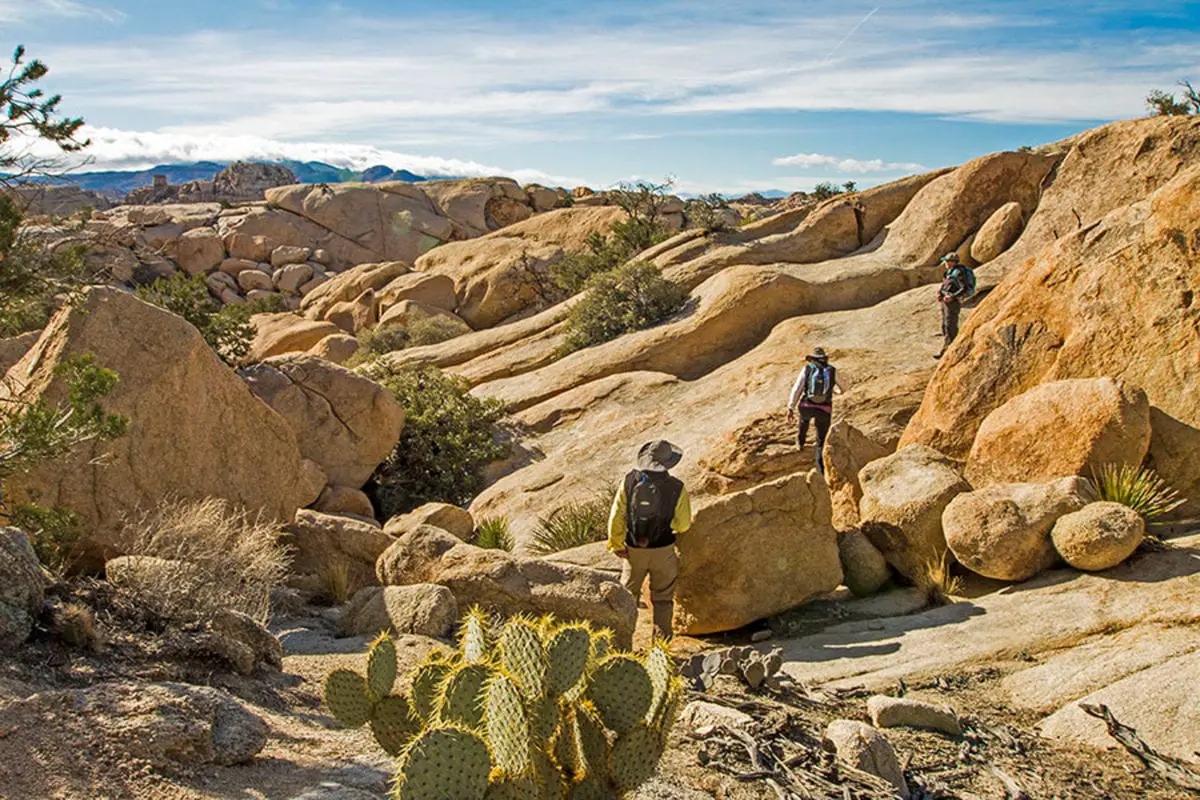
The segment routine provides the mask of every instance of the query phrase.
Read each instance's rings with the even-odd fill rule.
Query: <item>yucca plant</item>
[[[539,518],[537,527],[533,530],[533,541],[528,548],[534,555],[547,555],[606,539],[610,496],[598,495],[593,500],[570,503],[554,512],[549,517]]]
[[[485,549],[497,549],[512,552],[515,543],[510,532],[509,520],[502,516],[481,518],[477,523],[470,544]]]
[[[1094,472],[1090,483],[1101,500],[1124,505],[1141,515],[1149,523],[1168,514],[1182,506],[1187,500],[1152,470],[1128,464],[1107,464]]]

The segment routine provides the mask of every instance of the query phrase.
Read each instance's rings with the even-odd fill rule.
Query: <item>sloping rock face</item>
[[[860,518],[863,532],[899,572],[911,578],[918,574],[929,561],[939,559],[947,548],[942,522],[942,513],[954,498],[970,489],[954,462],[932,449],[917,445],[902,448],[894,454],[866,465],[858,476],[863,494],[860,506]]]
[[[1090,475],[1111,464],[1140,466],[1151,440],[1150,408],[1144,391],[1107,377],[1052,382],[1033,388],[990,413],[980,427],[967,459],[965,476],[974,487],[1021,480],[1034,482],[1072,475]]]
[[[1200,461],[1193,456],[1200,444],[1200,305],[1194,301],[1195,288],[1200,282],[1200,258],[1191,234],[1200,215],[1200,168],[1190,168],[1155,193],[1147,201],[1119,210],[1056,243],[1001,283],[968,319],[959,338],[940,364],[919,411],[905,433],[902,443],[926,443],[956,457],[966,456],[984,419],[1002,404],[1040,384],[1073,378],[1113,377],[1144,390],[1149,400],[1151,429],[1150,459],[1160,474],[1188,497],[1200,498]]]
[[[787,478],[743,492],[719,497],[696,512],[692,528],[677,539],[681,565],[676,595],[675,631],[695,635],[731,630],[797,606],[816,595],[833,590],[842,582],[842,572],[826,487],[817,472]]]
[[[447,276],[453,279],[460,302],[458,314],[474,328],[490,327],[534,305],[541,300],[526,268],[543,270],[553,260],[565,253],[585,250],[587,237],[593,233],[606,234],[614,223],[624,218],[624,212],[614,207],[562,209],[550,212],[471,241],[455,242],[424,255],[414,264],[419,271]]]
[[[290,519],[298,507],[316,498],[305,497],[299,446],[289,424],[261,401],[226,367],[192,327],[183,320],[121,291],[92,287],[78,305],[57,314],[32,349],[7,374],[13,384],[25,387],[22,397],[56,403],[65,399],[66,382],[54,372],[66,359],[91,353],[97,364],[118,372],[119,382],[103,403],[108,412],[125,415],[130,423],[127,435],[112,441],[86,443],[53,463],[5,481],[6,502],[34,502],[67,508],[78,514],[89,545],[105,550],[114,545],[123,514],[155,507],[171,495],[185,500],[217,497],[268,517]]]
[[[0,374],[4,373],[19,360],[30,349],[40,336],[40,332],[32,331],[17,336],[6,338],[0,338]]]
[[[411,270],[410,265],[400,261],[361,264],[338,275],[315,289],[305,296],[301,303],[301,309],[306,317],[316,320],[324,319],[326,314],[338,303],[350,301],[360,296],[365,292],[379,290],[400,276],[408,274]]]
[[[250,318],[256,332],[245,360],[246,363],[255,363],[270,357],[295,352],[302,352],[313,347],[328,336],[344,333],[337,325],[329,322],[310,320],[292,313],[279,313],[277,314],[260,314]]]
[[[331,486],[360,488],[381,462],[391,453],[403,428],[404,412],[391,393],[381,386],[346,369],[306,353],[274,357],[242,371],[242,376],[253,393],[285,418],[293,427],[303,456],[317,463],[325,473]]]
[[[612,630],[619,647],[630,647],[637,616],[636,601],[619,582],[602,572],[538,559],[521,558],[499,550],[486,550],[466,544],[450,533],[424,524],[400,538],[380,556],[377,567],[380,582],[386,586],[434,583],[450,588],[460,608],[481,607],[506,616],[518,614],[553,614],[560,618],[586,620]]]

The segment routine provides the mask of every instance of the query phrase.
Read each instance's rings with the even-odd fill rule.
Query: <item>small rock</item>
[[[463,541],[468,541],[473,536],[474,522],[470,513],[459,507],[443,503],[428,503],[404,515],[394,517],[385,524],[384,532],[397,539],[421,525],[429,525],[446,531]]]
[[[907,727],[934,730],[957,736],[962,734],[962,728],[956,715],[951,709],[907,697],[903,698],[896,698],[883,695],[877,695],[868,699],[867,708],[873,724],[880,728]]]
[[[759,643],[767,641],[774,637],[773,631],[767,629],[758,631],[752,634],[751,641],[755,643]]]
[[[454,595],[447,587],[430,584],[415,584],[406,586],[366,587],[356,593],[346,608],[342,624],[343,632],[348,635],[374,636],[383,630],[397,634],[414,634],[438,638],[447,637],[458,620],[458,608]]]
[[[835,720],[827,726],[824,736],[827,743],[831,745],[839,760],[853,767],[883,779],[895,787],[900,797],[909,798],[910,791],[893,747],[879,731],[863,723],[849,720]]]
[[[722,725],[735,729],[745,729],[753,722],[753,718],[744,712],[713,703],[702,701],[692,701],[685,706],[680,718],[684,725],[693,730],[697,730],[718,725]]]
[[[1069,565],[1078,569],[1092,571],[1108,569],[1121,563],[1136,551],[1145,536],[1145,522],[1141,516],[1124,505],[1111,502],[1099,502],[1088,505],[1077,511],[1060,517],[1051,531],[1051,539],[1055,549]]]
[[[257,659],[278,669],[282,669],[284,652],[277,638],[261,624],[249,615],[232,609],[223,609],[212,619],[211,626],[213,631],[241,642],[251,649]]]

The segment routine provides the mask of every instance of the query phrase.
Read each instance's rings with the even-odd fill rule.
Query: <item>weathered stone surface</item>
[[[1140,737],[1157,752],[1194,764],[1195,753],[1200,749],[1200,706],[1195,701],[1194,684],[1196,675],[1200,673],[1200,650],[1168,660],[1136,673],[1069,704],[1040,722],[1038,727],[1041,734],[1049,738],[1080,743],[1103,749],[1113,749],[1120,746],[1108,735],[1104,722],[1086,714],[1079,708],[1079,704],[1106,705],[1120,722],[1136,729]]]
[[[817,594],[830,591],[841,583],[842,574],[826,487],[817,472],[792,476],[747,491],[712,499],[697,510],[692,528],[677,539],[681,565],[676,597],[675,631],[694,635],[732,630],[799,605]],[[717,593],[714,586],[724,587]]]
[[[423,182],[420,187],[439,211],[454,222],[455,239],[473,238],[529,218],[533,212],[526,193],[512,179],[502,178],[447,180]]]
[[[56,403],[65,399],[66,379],[54,373],[57,366],[72,356],[91,354],[96,363],[117,372],[120,381],[102,403],[108,412],[125,415],[130,423],[127,434],[112,441],[86,443],[51,464],[5,481],[6,501],[38,502],[74,510],[93,550],[112,547],[124,515],[139,509],[153,508],[172,495],[184,501],[217,497],[270,518],[290,519],[303,498],[300,451],[294,434],[285,420],[252,395],[245,385],[223,364],[195,329],[178,317],[123,292],[105,288],[87,289],[80,303],[55,315],[36,345],[7,374],[25,388],[22,397]],[[181,398],[203,398],[203,402],[184,402]]]
[[[280,245],[272,250],[269,261],[271,267],[277,269],[287,265],[304,263],[309,259],[311,252],[310,248],[284,245]]]
[[[306,294],[302,303],[302,308],[306,316],[313,319],[323,319],[325,315],[335,304],[352,300],[362,295],[364,291],[381,289],[397,277],[406,274],[410,271],[409,265],[403,262],[394,261],[390,262],[361,264],[340,274]]]
[[[466,542],[472,537],[474,529],[474,520],[469,512],[459,507],[443,503],[428,503],[406,514],[394,517],[385,524],[384,531],[393,538],[399,538],[422,525],[429,525],[451,533],[460,540]]]
[[[293,264],[282,267],[273,274],[272,279],[278,289],[283,292],[294,294],[299,294],[300,287],[308,283],[313,277],[314,273],[312,267],[306,264]]]
[[[1108,464],[1140,465],[1151,439],[1150,411],[1146,395],[1139,388],[1108,378],[1095,378],[1051,382],[1034,388],[998,408],[983,421],[967,459],[965,477],[975,488],[997,483],[1044,481],[1071,475],[1089,475]]]
[[[327,484],[327,477],[320,465],[310,459],[302,459],[300,481],[302,492],[301,496],[306,499],[302,505],[307,506],[316,501]]]
[[[44,582],[40,565],[26,534],[14,528],[0,528],[0,647],[9,652],[24,642],[31,632],[34,621],[41,612],[44,598]]]
[[[859,522],[859,505],[862,495],[858,474],[866,465],[890,454],[893,450],[872,439],[845,419],[840,419],[830,428],[823,452],[825,475],[831,494],[834,527],[841,531],[854,530]]]
[[[0,379],[9,368],[19,361],[38,339],[41,331],[31,331],[14,337],[0,338]]]
[[[956,457],[965,457],[983,420],[995,409],[1041,383],[1108,375],[1144,390],[1151,406],[1150,456],[1158,473],[1188,497],[1200,498],[1200,462],[1193,456],[1200,444],[1200,348],[1194,332],[1200,306],[1189,299],[1198,279],[1198,260],[1177,245],[1176,231],[1191,230],[1200,211],[1200,167],[1180,167],[1200,135],[1198,121],[1141,121],[1108,126],[1080,139],[1058,171],[1056,189],[1073,164],[1071,197],[1079,201],[1074,207],[1058,198],[1051,214],[1050,191],[1040,204],[1048,211],[1031,219],[1019,245],[996,261],[1015,266],[1017,256],[1031,261],[1012,271],[968,319],[957,342],[942,360],[921,408],[904,435],[904,443],[923,442]],[[1040,251],[1027,252],[1020,244],[1033,237],[1053,241],[1051,230],[1077,231]],[[1110,169],[1095,170],[1097,156],[1110,159]],[[1071,211],[1081,209],[1082,229]],[[1130,205],[1157,187],[1145,202]],[[1194,501],[1183,513],[1197,510]]]
[[[860,722],[848,720],[835,720],[826,727],[823,738],[833,749],[840,761],[891,783],[900,798],[909,798],[910,792],[895,751],[884,735],[872,727]]]
[[[373,637],[383,631],[395,634],[411,634],[440,638],[448,637],[459,620],[458,605],[452,592],[447,587],[431,584],[415,584],[403,586],[365,587],[356,593],[344,611],[342,629],[345,634]]]
[[[381,584],[388,585],[410,585],[416,583],[437,583],[450,589],[461,609],[477,605],[503,615],[551,613],[562,619],[587,620],[612,630],[619,647],[630,647],[638,610],[634,598],[619,582],[601,572],[530,558],[522,558],[500,550],[487,550],[468,545],[446,531],[426,525],[417,528],[394,542],[379,558],[376,569]]]
[[[1015,202],[1011,202],[998,209],[977,232],[969,248],[972,260],[978,264],[984,264],[993,260],[1010,247],[1020,236],[1024,226],[1024,218],[1021,205]]]
[[[370,519],[374,518],[374,510],[369,498],[365,493],[358,489],[341,486],[326,486],[321,492],[313,506],[314,510],[329,514],[342,514]]]
[[[336,325],[346,333],[354,335],[374,326],[378,321],[378,307],[373,290],[368,289],[352,300],[339,302],[332,305],[324,315],[325,320]]]
[[[860,530],[838,532],[839,557],[843,572],[843,582],[857,597],[866,597],[874,594],[890,579],[890,571],[886,559]]]
[[[9,763],[54,764],[57,769],[87,770],[84,763],[91,758],[89,744],[100,740],[112,757],[145,762],[163,768],[211,764],[226,766],[247,763],[267,745],[268,725],[227,693],[208,687],[169,683],[114,682],[97,684],[84,689],[42,692],[4,707],[6,728],[11,734],[0,739],[0,760]],[[43,750],[49,740],[54,742],[54,751]]]
[[[753,723],[753,719],[750,715],[736,709],[713,703],[698,700],[689,702],[681,712],[679,722],[686,727],[694,731],[698,731],[710,727],[721,725],[735,729],[745,729]]]
[[[1111,502],[1097,502],[1062,517],[1056,522],[1051,533],[1053,546],[1066,562],[1077,569],[1092,571],[1109,569],[1121,563],[1136,551],[1145,536],[1145,522],[1141,516],[1124,505]]]
[[[453,312],[458,302],[455,293],[454,281],[446,275],[412,272],[394,278],[376,293],[381,309],[385,310],[402,301],[407,300],[417,301],[425,305]]]
[[[392,537],[385,534],[379,526],[370,520],[342,515],[333,515],[305,509],[297,512],[294,520],[286,528],[286,542],[295,548],[292,573],[307,575],[319,575],[322,570],[344,563],[348,568],[351,592],[375,583],[375,561],[392,543]]]
[[[255,263],[268,261],[275,246],[269,239],[263,236],[251,236],[239,233],[233,233],[226,236],[224,242],[229,254],[230,258],[249,261]]]
[[[347,363],[360,350],[360,344],[354,336],[340,332],[326,336],[308,350],[310,354],[339,365]]]
[[[375,469],[392,451],[403,427],[404,412],[391,393],[378,384],[349,370],[308,354],[291,354],[271,358],[242,370],[242,376],[253,393],[286,419],[293,428],[303,456],[322,466],[330,485],[357,488],[363,485]]]
[[[230,275],[235,278],[245,271],[250,270],[257,270],[258,266],[258,262],[251,260],[239,258],[229,258],[222,261],[219,267],[220,272],[219,274],[209,277],[233,288],[237,285],[237,281],[229,282],[219,277],[220,274]]]
[[[880,728],[903,727],[920,728],[938,731],[952,735],[961,735],[962,728],[957,716],[952,709],[908,697],[892,697],[884,695],[875,695],[868,699],[867,708],[873,725]]]
[[[947,544],[957,560],[969,569],[983,576],[1000,580],[1023,581],[1054,565],[1058,557],[1050,538],[1050,530],[1060,518],[1082,508],[1091,501],[1091,489],[1081,477],[1059,479],[1047,484],[1000,484],[959,495],[953,499],[941,516]]]
[[[868,464],[859,474],[863,495],[859,508],[862,531],[898,571],[911,578],[931,559],[939,559],[947,548],[942,526],[942,513],[954,497],[971,489],[960,475],[956,464],[935,450],[922,446],[908,446],[892,455]]]
[[[256,332],[246,359],[247,363],[255,363],[270,357],[295,352],[304,352],[329,335],[344,333],[341,329],[332,323],[307,319],[294,313],[257,314],[250,319]]]
[[[265,663],[277,669],[282,669],[284,652],[279,640],[260,623],[246,613],[230,609],[219,610],[210,623],[210,628],[215,632],[239,642],[249,648],[254,655],[256,661]]]
[[[271,276],[257,269],[249,269],[241,272],[237,275],[237,281],[238,285],[244,292],[263,291],[270,291],[274,289],[274,285]]]
[[[608,573],[618,578],[623,570],[624,560],[607,549],[607,542],[602,541],[583,545],[554,553],[545,557],[549,560],[560,563],[583,567]]]
[[[181,235],[177,244],[177,262],[182,270],[190,275],[206,274],[216,269],[227,258],[223,241],[213,228],[196,228]]]

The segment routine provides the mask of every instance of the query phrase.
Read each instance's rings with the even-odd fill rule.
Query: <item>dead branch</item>
[[[1080,703],[1079,706],[1084,712],[1105,722],[1109,735],[1143,763],[1147,768],[1171,782],[1188,789],[1200,791],[1200,774],[1182,762],[1156,752],[1140,737],[1135,729],[1119,722],[1104,704],[1095,705]]]

